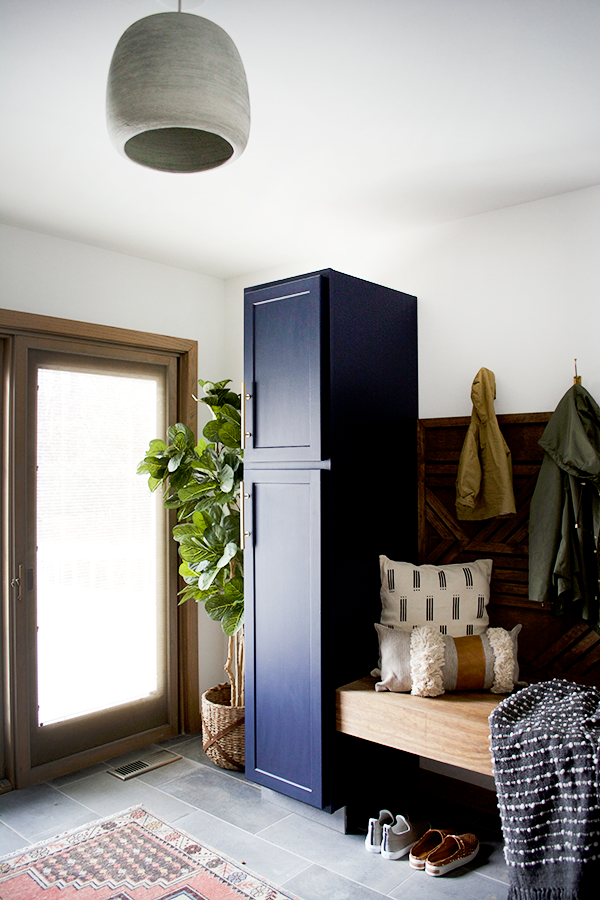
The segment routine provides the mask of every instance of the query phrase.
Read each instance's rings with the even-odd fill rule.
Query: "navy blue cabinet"
[[[247,396],[245,412],[246,431],[245,460],[250,465],[256,461],[320,460],[322,456],[321,443],[321,370],[323,285],[321,276],[316,275],[280,285],[245,292],[245,381]]]
[[[321,808],[334,808],[345,803],[335,758],[335,687],[366,674],[377,662],[377,643],[374,625],[380,615],[378,555],[415,561],[417,516],[416,505],[417,337],[416,298],[331,270],[247,289],[245,296],[245,521],[248,534],[245,553],[246,659],[246,778]]]
[[[324,474],[318,470],[255,470],[246,472],[245,485],[252,511],[250,530],[252,552],[246,555],[245,580],[253,586],[254,602],[249,603],[246,630],[246,670],[250,673],[246,698],[247,770],[252,780],[319,807],[322,797],[321,649],[322,644],[320,547],[321,543],[321,481]]]

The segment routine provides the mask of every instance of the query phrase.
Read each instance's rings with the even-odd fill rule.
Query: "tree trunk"
[[[231,686],[231,707],[241,708],[245,707],[244,681],[244,630],[242,626],[235,634],[228,639],[228,656],[225,667]]]

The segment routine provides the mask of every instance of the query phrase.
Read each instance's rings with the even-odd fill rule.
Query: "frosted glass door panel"
[[[164,560],[165,520],[160,496],[150,495],[146,479],[135,474],[150,439],[164,433],[164,386],[162,377],[139,377],[41,366],[37,369],[37,474],[36,497],[37,561],[37,657],[38,725],[47,725],[151,697],[165,689],[165,583]]]

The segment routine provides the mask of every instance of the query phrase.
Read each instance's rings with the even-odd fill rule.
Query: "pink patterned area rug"
[[[138,806],[112,817],[104,819],[0,859],[0,900],[134,900],[297,900],[295,896],[284,892],[249,872],[243,864],[236,863],[197,841],[185,833],[168,825]]]

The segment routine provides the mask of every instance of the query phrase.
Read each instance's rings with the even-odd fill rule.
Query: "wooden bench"
[[[455,482],[463,440],[470,420],[466,418],[420,420],[419,425],[419,558],[421,563],[441,564],[468,562],[478,558],[492,558],[494,563],[491,583],[490,624],[510,629],[520,622],[523,626],[519,639],[519,658],[522,680],[533,682],[559,677],[600,687],[600,636],[575,616],[554,618],[548,609],[528,600],[528,527],[529,507],[543,455],[538,441],[551,414],[540,414],[497,417],[512,454],[514,485],[517,513],[513,516],[477,522],[457,521],[454,510]],[[452,692],[433,699],[397,693],[374,692],[375,679],[368,675],[336,690],[336,727],[339,732],[478,773],[492,775],[488,717],[503,697],[485,692]]]
[[[490,754],[488,716],[503,697],[487,693],[453,692],[434,698],[417,697],[407,694],[374,691],[375,679],[369,676],[339,688],[336,693],[336,728],[340,732],[441,762],[487,775],[493,775]]]

